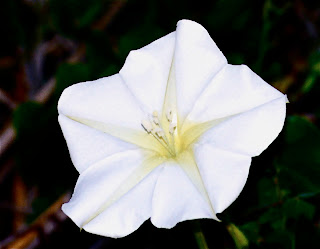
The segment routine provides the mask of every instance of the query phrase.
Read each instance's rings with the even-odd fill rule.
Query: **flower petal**
[[[165,163],[165,164],[157,182],[154,192],[152,204],[152,212],[151,221],[156,227],[163,228],[172,228],[179,222],[186,220],[201,218],[212,218],[212,213],[208,204],[195,187],[181,167],[173,161]]]
[[[204,133],[204,135],[199,139],[198,143],[202,144],[205,143],[210,143],[221,149],[251,156],[257,156],[270,145],[273,140],[278,136],[283,127],[286,113],[286,103],[287,99],[285,95],[281,95],[283,96],[250,110],[231,117],[225,120]]]
[[[240,113],[246,111],[283,96],[283,94],[268,84],[245,65],[227,65],[215,76],[199,98],[187,119],[193,122],[204,122]]]
[[[219,213],[226,209],[238,196],[242,190],[246,182],[248,175],[251,162],[251,157],[227,151],[215,147],[209,144],[203,144],[194,147],[195,156],[200,172],[215,211]]]
[[[127,143],[115,137],[92,128],[75,121],[63,115],[59,115],[59,122],[62,129],[63,133],[67,143],[70,155],[72,161],[77,170],[81,173],[93,164],[111,155],[116,153],[121,152],[128,150],[137,149],[138,147],[130,143]]]
[[[136,50],[130,52],[123,67],[120,72],[120,74],[128,87],[140,102],[146,107],[148,112],[151,113],[155,110],[159,112],[161,111],[170,69],[172,63],[175,40],[175,32],[173,32],[163,37],[140,49]]]
[[[142,130],[141,121],[145,119],[145,115],[141,110],[137,102],[128,90],[118,74],[89,82],[79,83],[66,88],[60,98],[58,105],[58,112],[66,116],[84,118],[105,123],[133,129]]]
[[[175,51],[175,59],[177,98],[179,113],[183,118],[189,113],[198,97],[213,76],[227,64],[227,60],[219,49],[206,30],[206,29],[199,24],[195,22],[187,20],[180,20],[177,25]]]
[[[122,195],[117,197],[113,195],[118,189],[127,184],[127,180],[133,172],[135,172],[143,163],[144,157],[140,150],[135,150],[117,154],[104,160],[99,162],[82,173],[79,178],[73,195],[69,203],[64,204],[62,209],[80,228],[83,224],[85,230],[92,233],[110,237],[122,237],[135,231],[151,214],[152,195],[155,184],[160,171],[161,167],[156,168],[144,178]],[[105,202],[109,197],[111,202],[101,213],[88,222],[87,221]]]

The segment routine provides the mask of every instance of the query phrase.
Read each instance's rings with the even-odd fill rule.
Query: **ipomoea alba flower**
[[[200,218],[208,218],[217,219],[216,214],[226,209],[238,196],[246,181],[252,157],[258,155],[277,137],[284,124],[287,97],[268,84],[244,65],[229,65],[226,59],[204,28],[196,22],[184,20],[178,22],[176,31],[169,34],[140,49],[130,52],[122,69],[118,74],[90,82],[75,84],[64,91],[59,101],[59,121],[70,152],[72,161],[80,174],[72,199],[61,208],[78,226],[89,232],[111,237],[121,237],[132,233],[146,220],[151,217],[151,221],[156,227],[171,228],[181,221]]]

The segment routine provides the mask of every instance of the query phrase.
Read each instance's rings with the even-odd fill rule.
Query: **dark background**
[[[75,0],[8,0],[1,2],[0,13],[0,214],[0,248],[146,248],[198,248],[193,235],[194,228],[191,222],[182,222],[171,230],[157,229],[148,221],[134,233],[122,239],[110,239],[79,231],[78,227],[60,212],[60,205],[69,198],[78,176],[70,160],[65,142],[57,122],[57,101],[64,88],[76,82],[95,79],[117,73],[130,50],[139,48],[174,30],[178,20],[185,18],[199,22],[205,27],[231,64],[246,64],[264,79],[282,92],[287,94],[290,101],[284,130],[271,146],[261,156],[254,158],[247,183],[239,198],[220,215],[221,223],[211,220],[201,220],[200,224],[210,248],[245,248],[248,243],[250,248],[319,248],[320,228],[320,134],[318,129],[320,113],[320,48],[319,43],[320,21],[320,1],[256,0],[184,1],[180,0],[145,1]]]

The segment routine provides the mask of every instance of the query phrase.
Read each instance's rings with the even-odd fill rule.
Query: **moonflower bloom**
[[[222,212],[236,199],[243,188],[247,178],[252,157],[260,154],[278,135],[284,124],[287,97],[265,82],[245,65],[230,65],[207,32],[200,24],[187,20],[178,21],[177,30],[140,49],[130,52],[123,67],[118,74],[93,81],[76,84],[64,90],[58,105],[60,123],[73,163],[80,174],[71,200],[62,206],[62,210],[80,227],[92,233],[110,237],[123,237],[133,232],[145,221],[150,218],[152,223],[158,228],[172,228],[180,221],[202,218],[217,219],[216,214]]]

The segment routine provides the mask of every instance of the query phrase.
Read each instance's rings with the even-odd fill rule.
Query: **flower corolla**
[[[123,237],[133,232],[145,221],[150,218],[152,223],[158,228],[172,228],[180,221],[202,218],[218,219],[216,215],[224,210],[238,197],[246,182],[252,157],[259,155],[278,135],[284,125],[287,97],[268,84],[245,65],[230,65],[208,33],[200,24],[187,20],[180,20],[175,31],[140,49],[130,52],[120,73],[90,82],[78,83],[64,90],[58,104],[59,120],[73,163],[80,174],[71,200],[62,206],[62,210],[80,227],[92,233],[110,237]]]

